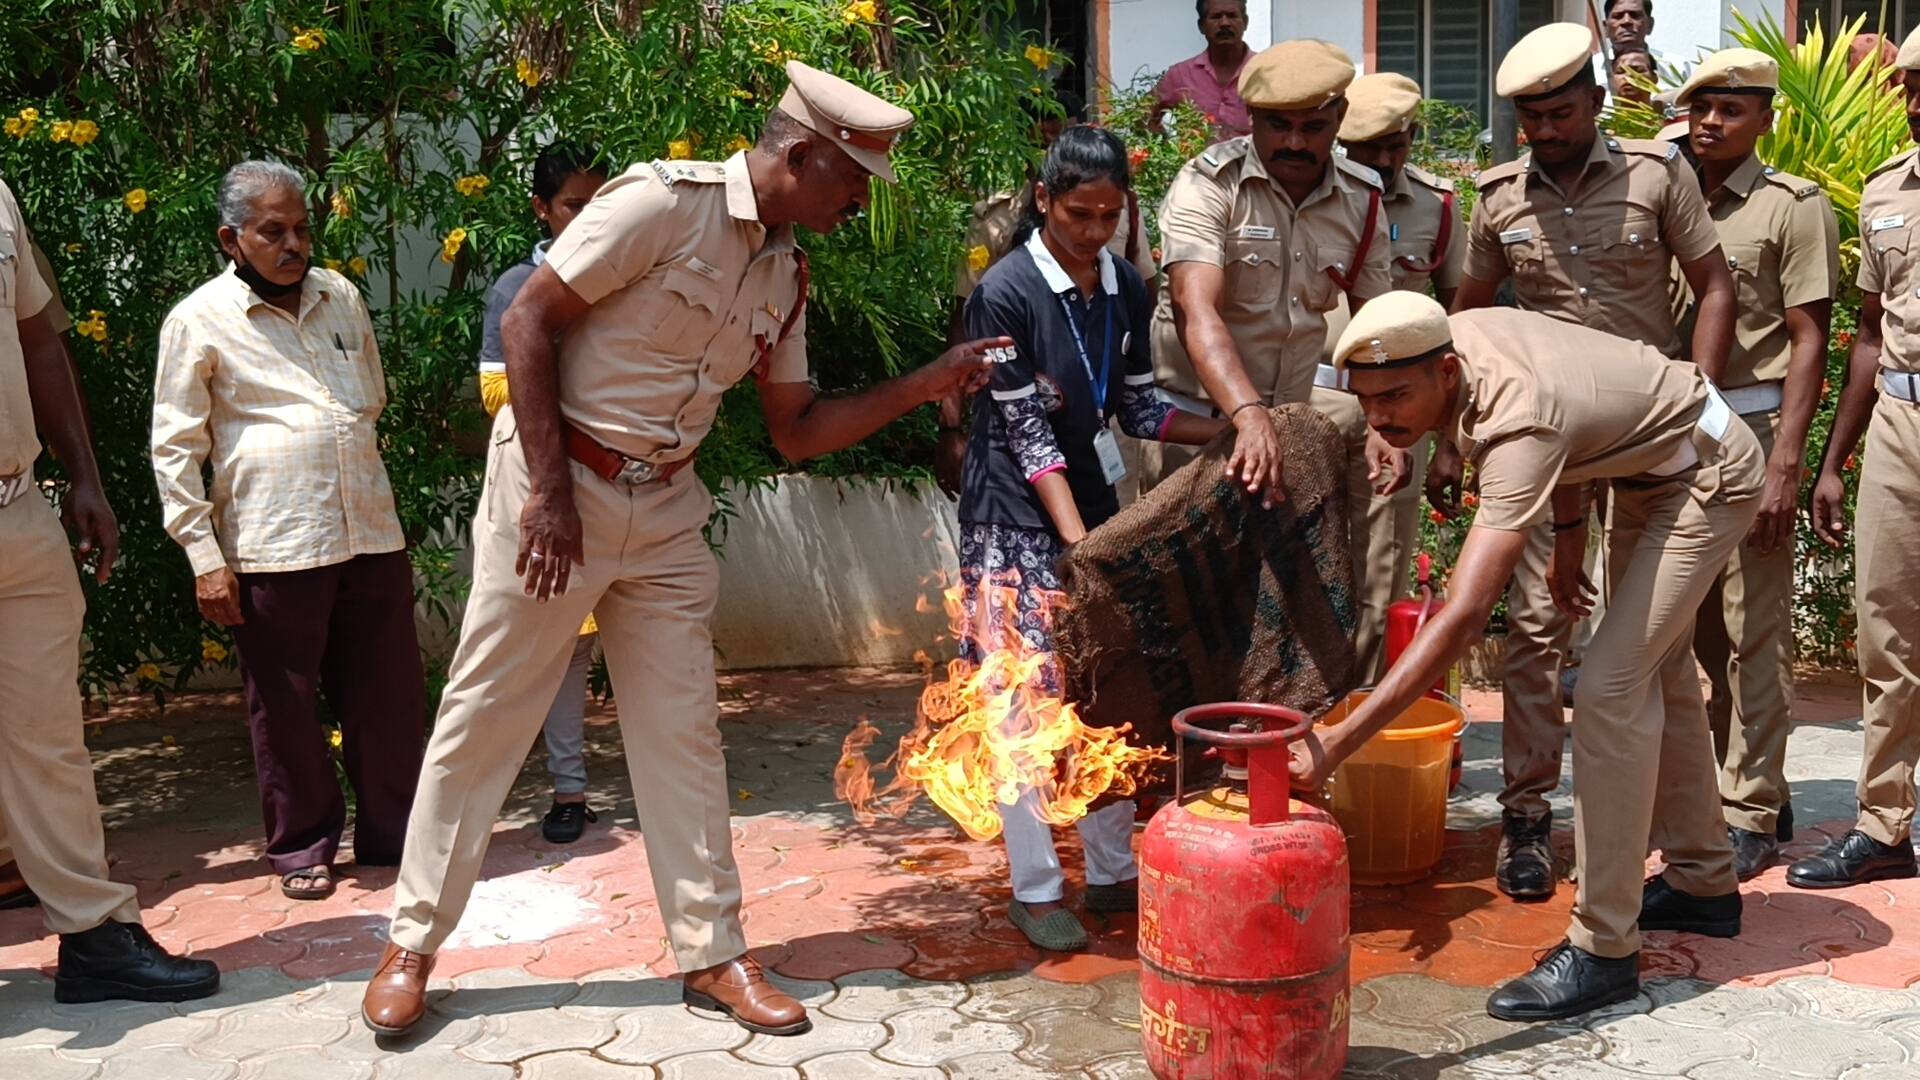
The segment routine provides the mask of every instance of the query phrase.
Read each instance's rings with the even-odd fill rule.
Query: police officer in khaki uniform
[[[1169,278],[1153,320],[1154,363],[1161,391],[1183,410],[1229,418],[1239,433],[1226,472],[1272,499],[1284,498],[1278,440],[1265,406],[1309,401],[1317,381],[1333,385],[1333,371],[1322,364],[1329,315],[1345,298],[1355,307],[1391,289],[1391,250],[1378,175],[1333,153],[1335,141],[1348,107],[1344,94],[1355,75],[1351,57],[1330,42],[1302,38],[1277,44],[1252,58],[1241,72],[1240,91],[1252,114],[1253,133],[1214,145],[1184,166],[1171,185],[1160,212],[1163,263]],[[1354,508],[1352,535],[1355,572],[1365,571],[1367,534],[1362,516],[1371,496],[1368,472],[1390,467],[1394,484],[1405,484],[1407,454],[1365,437],[1350,447],[1349,505]],[[1143,448],[1142,489],[1147,489],[1194,457],[1192,449],[1154,442]]]
[[[1794,539],[1806,435],[1821,393],[1832,302],[1838,287],[1838,225],[1831,204],[1817,183],[1774,170],[1757,157],[1755,143],[1770,129],[1778,72],[1775,60],[1756,50],[1734,47],[1709,56],[1675,94],[1674,104],[1689,113],[1690,141],[1739,299],[1734,342],[1719,385],[1732,408],[1752,428],[1766,457],[1766,486],[1753,533],[1736,551],[1700,613],[1694,646],[1715,690],[1710,711],[1723,758],[1720,786],[1739,878],[1747,881],[1778,862],[1778,831],[1788,796],[1784,759],[1792,705]]]
[[[753,148],[722,163],[659,161],[637,165],[604,186],[549,252],[502,319],[502,343],[514,401],[498,414],[476,523],[472,592],[409,824],[389,943],[362,1004],[368,1026],[391,1034],[419,1020],[433,956],[456,926],[477,876],[497,813],[563,677],[580,622],[593,611],[613,678],[656,897],[691,1006],[721,1011],[754,1032],[792,1036],[811,1027],[804,1007],[774,987],[745,953],[708,623],[717,593],[717,566],[702,536],[713,502],[690,464],[727,388],[752,373],[774,445],[794,461],[849,445],[920,404],[985,381],[993,339],[955,348],[930,365],[851,397],[817,400],[809,387],[805,330],[806,269],[791,226],[827,233],[865,205],[871,176],[893,181],[887,152],[912,115],[849,83],[796,62],[787,65],[790,87]]]
[[[1857,283],[1863,295],[1858,334],[1813,493],[1811,512],[1815,532],[1831,547],[1843,549],[1846,539],[1844,463],[1867,434],[1855,505],[1854,565],[1858,663],[1863,684],[1864,751],[1856,792],[1859,811],[1856,826],[1826,851],[1795,862],[1787,871],[1787,883],[1806,888],[1835,888],[1878,879],[1911,878],[1919,874],[1910,835],[1915,811],[1915,768],[1920,756],[1920,658],[1913,645],[1920,637],[1920,403],[1920,238],[1920,151],[1908,150],[1880,166],[1866,181],[1860,204],[1861,257]],[[1920,142],[1920,29],[1905,39],[1897,55],[1910,133]]]
[[[1554,23],[1527,34],[1500,64],[1496,91],[1513,99],[1530,148],[1526,158],[1485,170],[1478,179],[1479,197],[1471,218],[1465,273],[1453,310],[1462,311],[1493,305],[1497,286],[1510,277],[1520,307],[1640,342],[1673,359],[1681,355],[1669,286],[1669,267],[1676,259],[1699,300],[1692,355],[1711,379],[1723,372],[1733,327],[1733,286],[1696,181],[1671,143],[1602,137],[1596,123],[1604,98],[1589,64],[1592,33],[1582,24]],[[1517,898],[1544,899],[1555,889],[1547,795],[1559,782],[1564,734],[1559,674],[1570,642],[1571,623],[1552,602],[1545,577],[1553,539],[1544,526],[1534,528],[1509,594],[1504,685],[1504,823],[1495,876],[1500,889]],[[1427,483],[1430,499],[1458,473],[1458,454],[1442,444]]]
[[[1695,612],[1731,550],[1747,536],[1760,502],[1764,466],[1757,441],[1696,366],[1672,362],[1654,348],[1538,313],[1499,307],[1447,315],[1435,302],[1417,294],[1394,292],[1359,311],[1334,350],[1374,430],[1405,447],[1430,431],[1449,436],[1479,472],[1480,507],[1450,579],[1450,603],[1421,631],[1372,696],[1346,719],[1295,749],[1295,785],[1309,789],[1418,697],[1477,641],[1487,618],[1541,524],[1553,539],[1547,580],[1555,602],[1572,618],[1589,612],[1593,587],[1584,573],[1590,481],[1612,480],[1615,500],[1608,558],[1613,596],[1586,655],[1573,721],[1577,890],[1566,942],[1488,999],[1488,1013],[1505,1020],[1552,1020],[1635,997],[1641,930],[1678,930],[1717,936],[1738,934],[1742,910],[1729,839],[1718,812],[1713,749],[1690,647]],[[1667,868],[1661,876],[1643,881],[1649,846],[1661,849]]]
[[[1451,304],[1460,281],[1467,243],[1453,184],[1409,163],[1421,99],[1420,85],[1400,74],[1379,73],[1357,78],[1347,91],[1349,108],[1338,135],[1349,160],[1372,169],[1381,177],[1392,260],[1389,268],[1394,289],[1425,293],[1430,288],[1443,307]],[[1363,681],[1377,682],[1385,667],[1384,628],[1386,608],[1406,589],[1409,565],[1417,539],[1421,476],[1432,445],[1424,439],[1412,448],[1408,481],[1390,495],[1369,490],[1366,516],[1367,562],[1360,575],[1367,589],[1355,642]],[[1366,419],[1351,394],[1342,388],[1316,385],[1311,403],[1338,423],[1352,442],[1366,438]],[[1349,318],[1342,308],[1330,319],[1328,353]]]

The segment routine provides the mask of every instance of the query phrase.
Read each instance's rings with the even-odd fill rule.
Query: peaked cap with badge
[[[1572,80],[1583,71],[1589,71],[1594,41],[1592,31],[1583,23],[1556,22],[1544,25],[1522,37],[1502,61],[1496,74],[1495,89],[1500,96],[1510,98],[1532,97],[1554,92]]]
[[[1336,367],[1377,367],[1420,357],[1451,342],[1452,332],[1445,308],[1424,293],[1396,290],[1367,303],[1352,319],[1337,341],[1332,359]]]
[[[1701,62],[1687,80],[1673,95],[1672,104],[1683,108],[1689,105],[1693,96],[1701,92],[1749,92],[1758,95],[1770,94],[1779,88],[1778,62],[1766,54],[1753,49],[1737,47],[1718,51]]]
[[[778,108],[809,129],[828,138],[871,173],[890,183],[897,181],[889,159],[890,149],[915,119],[911,113],[847,81],[797,61],[788,61],[786,69],[790,82]]]
[[[1248,108],[1275,110],[1319,109],[1336,102],[1355,80],[1356,69],[1352,58],[1339,45],[1319,39],[1295,39],[1282,42],[1262,51],[1249,60],[1242,69],[1238,86],[1240,96]]]
[[[1422,99],[1420,85],[1403,74],[1381,72],[1360,77],[1347,88],[1348,111],[1342,122],[1338,136],[1342,142],[1365,142],[1407,131],[1414,125]]]

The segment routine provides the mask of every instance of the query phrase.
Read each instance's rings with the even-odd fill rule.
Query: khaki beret
[[[1728,48],[1714,53],[1701,62],[1692,74],[1672,97],[1673,104],[1684,107],[1690,103],[1692,95],[1699,91],[1756,89],[1777,90],[1779,85],[1778,66],[1773,58],[1764,53],[1749,48]]]
[[[1338,340],[1333,353],[1333,362],[1338,368],[1377,366],[1421,356],[1451,342],[1452,334],[1446,311],[1434,300],[1423,294],[1397,289],[1369,301],[1355,314]]]
[[[1278,43],[1260,52],[1247,62],[1240,75],[1238,89],[1243,103],[1250,108],[1277,110],[1322,108],[1339,98],[1355,78],[1355,66],[1350,56],[1336,44],[1319,39],[1295,39]]]
[[[1895,66],[1902,71],[1920,68],[1920,27],[1916,27],[1903,41],[1896,57]]]
[[[1522,37],[1501,62],[1496,75],[1496,92],[1503,97],[1511,98],[1549,93],[1563,86],[1589,65],[1593,47],[1592,33],[1584,23],[1555,22],[1544,25]]]
[[[788,61],[786,68],[790,84],[778,108],[809,129],[829,139],[870,172],[888,182],[896,181],[888,156],[898,136],[913,123],[913,114],[847,81],[797,61]]]
[[[1422,98],[1420,86],[1407,76],[1393,73],[1377,73],[1356,78],[1346,90],[1349,106],[1338,133],[1339,139],[1345,142],[1364,142],[1407,131],[1414,123]]]

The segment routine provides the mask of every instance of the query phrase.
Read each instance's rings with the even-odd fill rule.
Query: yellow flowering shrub
[[[145,210],[149,203],[148,192],[143,188],[136,188],[126,192],[123,196],[123,203],[131,213],[138,214]]]
[[[877,7],[875,0],[854,0],[842,11],[842,18],[847,24],[868,23],[876,22],[878,18]]]
[[[982,272],[987,269],[991,262],[991,253],[988,247],[984,245],[977,245],[969,249],[967,256],[968,266],[974,273]]]
[[[40,114],[36,108],[26,107],[13,117],[9,117],[0,127],[8,135],[18,138],[23,138],[32,133],[37,127]]]
[[[468,238],[468,230],[463,227],[454,227],[444,239],[442,249],[439,257],[441,262],[452,263],[455,259]]]
[[[1049,50],[1036,44],[1029,44],[1024,51],[1025,58],[1037,69],[1044,70],[1054,62],[1054,54]]]
[[[533,88],[540,83],[542,75],[541,68],[526,57],[517,58],[515,67],[516,79],[528,88]]]
[[[754,142],[742,136],[735,136],[725,144],[725,149],[729,155],[751,148]]]
[[[348,270],[355,276],[364,277],[368,269],[368,263],[365,257],[356,255],[349,259],[347,263]]]
[[[224,662],[230,654],[228,649],[221,643],[210,638],[202,638],[202,659],[208,663],[217,663]]]
[[[94,121],[86,119],[74,120],[69,138],[72,144],[77,147],[88,145],[97,139],[100,129]]]
[[[470,198],[476,197],[484,193],[491,183],[490,178],[483,174],[473,174],[461,177],[454,181],[454,187],[461,195]]]
[[[670,140],[667,146],[667,158],[673,160],[683,160],[692,158],[693,144],[690,138],[682,138],[680,139]]]
[[[319,50],[328,41],[324,29],[316,27],[303,29],[295,25],[290,43],[294,48],[303,52],[311,53]]]

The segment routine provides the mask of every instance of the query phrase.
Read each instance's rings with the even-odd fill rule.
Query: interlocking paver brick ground
[[[511,795],[462,930],[440,957],[426,1021],[403,1039],[376,1038],[357,1021],[359,998],[392,905],[394,870],[343,865],[337,895],[311,904],[285,900],[262,861],[243,714],[236,694],[191,694],[166,710],[127,705],[89,721],[117,877],[137,884],[159,941],[223,964],[223,992],[188,1005],[61,1006],[50,1000],[54,945],[34,911],[0,912],[0,1078],[190,1080],[194,1078],[688,1080],[1144,1080],[1132,917],[1086,918],[1094,947],[1074,957],[1036,951],[1005,921],[1006,861],[999,845],[972,843],[925,805],[900,820],[858,827],[831,789],[840,740],[859,715],[903,731],[921,683],[917,673],[858,671],[738,673],[724,677],[725,737],[749,943],[777,980],[814,1009],[816,1029],[796,1039],[765,1038],[680,1004],[609,707],[590,709],[589,762],[602,819],[580,843],[560,848],[539,838],[545,756],[536,754]],[[1545,904],[1514,905],[1491,886],[1499,778],[1498,695],[1470,691],[1465,782],[1450,803],[1448,849],[1433,877],[1414,885],[1354,890],[1350,1078],[1541,1078],[1545,1080],[1920,1080],[1920,882],[1892,882],[1820,894],[1791,891],[1776,868],[1747,887],[1744,934],[1731,941],[1649,934],[1643,959],[1646,992],[1633,1002],[1561,1025],[1507,1025],[1484,1015],[1486,989],[1525,968],[1565,931],[1570,885]],[[1803,684],[1788,758],[1800,830],[1787,855],[1810,851],[1848,828],[1860,741],[1857,692],[1850,685]],[[1570,860],[1570,791],[1555,791],[1556,846]],[[1062,835],[1070,904],[1080,895],[1077,842]]]

